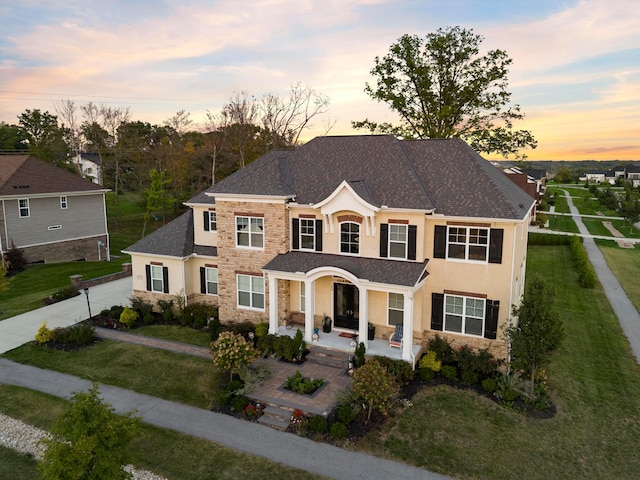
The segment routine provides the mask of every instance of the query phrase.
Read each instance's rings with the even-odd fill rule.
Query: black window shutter
[[[204,229],[206,231],[210,231],[209,213],[208,211],[204,211],[203,213]]]
[[[322,227],[322,220],[320,219],[316,219],[315,222],[315,250],[319,252],[321,252],[323,248],[322,241],[323,234]]]
[[[162,271],[163,275],[163,281],[164,289],[164,293],[169,293],[168,274],[168,267],[163,267]]]
[[[295,251],[299,249],[299,233],[300,229],[299,224],[300,223],[298,218],[294,218],[293,220],[292,218],[292,247]]]
[[[504,229],[490,229],[489,252],[489,263],[502,264],[503,237]]]
[[[431,330],[443,331],[444,295],[445,294],[436,293],[432,293],[432,305],[431,326]]]
[[[417,225],[408,225],[408,260],[416,260],[416,255],[417,233]]]
[[[446,245],[447,227],[443,225],[436,225],[434,232],[434,258],[446,258]]]
[[[497,334],[498,320],[499,306],[500,302],[498,301],[486,300],[485,325],[484,337],[488,339],[497,339]]]
[[[145,266],[146,270],[146,287],[147,291],[151,291],[152,290],[151,279],[151,265],[148,264]]]
[[[384,258],[388,257],[388,224],[382,223],[380,226],[380,258]]]
[[[200,267],[200,283],[201,283],[200,287],[200,291],[202,294],[206,294],[206,280],[205,267]]]

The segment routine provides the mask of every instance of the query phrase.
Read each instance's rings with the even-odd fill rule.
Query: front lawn
[[[557,294],[555,305],[565,320],[566,342],[548,370],[549,384],[554,392],[552,398],[558,409],[556,416],[548,420],[535,420],[503,409],[487,399],[471,392],[463,392],[447,386],[424,388],[412,399],[414,406],[390,421],[386,428],[369,436],[359,444],[359,448],[377,455],[386,456],[457,478],[490,479],[636,479],[640,470],[640,419],[638,402],[640,398],[640,369],[634,359],[616,318],[600,286],[590,290],[579,288],[568,247],[559,246],[531,246],[528,253],[527,276],[529,280],[537,273],[552,281]]]
[[[606,260],[607,264],[618,280],[630,300],[638,311],[640,311],[640,245],[636,245],[634,249],[627,249],[618,247],[616,243],[605,241],[597,241],[598,245]]]
[[[557,231],[575,233],[579,232],[578,228],[571,216],[565,215],[558,215],[548,214],[549,224],[550,230]]]
[[[132,333],[179,342],[205,347],[209,347],[211,342],[211,335],[207,332],[186,327],[174,325],[150,325],[136,328]]]

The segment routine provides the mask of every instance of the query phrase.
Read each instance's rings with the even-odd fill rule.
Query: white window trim
[[[489,255],[490,232],[490,228],[486,227],[460,226],[448,226],[446,234],[446,260],[452,261],[478,263],[488,263]],[[469,238],[471,229],[484,230],[487,234],[487,242],[485,245],[474,243],[470,243]],[[469,257],[469,252],[470,246],[485,246],[485,260],[471,259]],[[465,229],[465,242],[450,242],[450,232],[452,228],[459,229]],[[463,258],[449,257],[449,249],[450,245],[464,245],[465,251],[465,257]]]
[[[18,199],[18,206],[19,218],[26,218],[30,217],[30,205],[28,197],[27,199]],[[26,206],[21,206],[21,202],[26,202]],[[26,215],[23,215],[22,212],[25,208],[26,210]]]
[[[391,310],[396,311],[402,312],[403,324],[404,322],[404,294],[397,294],[393,292],[388,292],[387,297],[387,325],[390,326],[395,326],[390,323],[390,314]],[[391,307],[390,296],[393,294],[399,295],[402,297],[402,301],[401,308]]]
[[[265,238],[265,233],[264,218],[255,216],[235,216],[235,236],[236,248],[245,249],[264,250]],[[262,221],[262,230],[260,234],[262,238],[262,246],[252,246],[252,241],[251,222],[253,219]],[[248,219],[248,233],[249,245],[239,245],[238,240],[239,234],[241,233],[238,227],[238,219]]]
[[[392,259],[406,260],[408,257],[408,225],[404,224],[392,224],[390,223],[388,227],[388,237],[387,254],[387,258]],[[395,227],[395,228],[404,227],[404,232],[405,240],[403,241],[392,240],[392,234],[391,230]],[[404,256],[401,257],[392,255],[392,251],[391,247],[392,243],[395,244],[404,244]]]
[[[205,287],[206,295],[218,296],[219,294],[219,273],[217,268],[213,267],[205,267]],[[210,282],[208,278],[208,272],[210,271],[214,271],[215,269],[216,273],[217,281],[215,282]],[[211,283],[215,283],[216,287],[216,293],[211,293],[209,290],[209,284]]]
[[[264,311],[266,304],[266,293],[264,285],[264,277],[256,275],[236,274],[236,284],[237,304],[237,308],[242,309],[256,311]],[[246,277],[250,279],[248,291],[242,290],[242,292],[249,293],[249,297],[251,305],[250,306],[242,305],[240,303],[240,297],[239,278],[241,277]],[[261,293],[263,297],[263,307],[253,307],[253,297],[254,293]],[[254,292],[252,279],[259,278],[262,280],[263,286],[262,292]]]
[[[208,212],[209,224],[209,232],[216,232],[217,230],[217,216],[215,211],[210,211]]]
[[[361,248],[361,241],[362,229],[360,224],[356,222],[350,221],[346,221],[339,224],[338,235],[338,251],[340,255],[360,256]],[[342,226],[346,224],[350,224],[357,225],[358,229],[358,253],[346,252],[342,252]]]
[[[68,201],[67,196],[60,196],[60,208],[63,209],[67,209],[68,207]]]
[[[316,226],[315,223],[315,219],[299,218],[299,249],[307,251],[315,251],[315,230]],[[312,240],[312,248],[307,248],[303,247],[304,243],[303,242],[303,236],[307,237],[311,236]],[[303,223],[310,223],[311,227],[310,228],[312,232],[311,234],[307,233],[303,233]]]
[[[443,308],[443,318],[442,331],[451,334],[469,336],[480,338],[483,338],[486,324],[486,299],[482,298],[459,295],[453,295],[445,294]],[[463,298],[462,311],[462,315],[461,331],[458,332],[446,329],[447,319],[446,321],[447,313],[447,298]],[[480,334],[466,333],[465,330],[467,318],[479,319],[481,317],[468,316],[466,312],[467,310],[467,301],[469,300],[482,301],[483,306],[482,309],[482,325],[480,330]]]
[[[163,266],[151,265],[150,271],[151,283],[151,292],[164,293],[164,287]],[[160,289],[156,289],[154,284],[154,280],[158,281],[159,279],[160,285]],[[154,276],[154,272],[159,272],[160,276],[158,278]]]

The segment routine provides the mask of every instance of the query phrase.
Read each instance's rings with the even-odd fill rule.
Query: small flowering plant
[[[304,417],[302,411],[298,409],[295,409],[292,415],[290,420],[292,425],[298,425],[302,423]]]

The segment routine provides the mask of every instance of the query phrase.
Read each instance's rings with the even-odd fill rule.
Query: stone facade
[[[65,241],[55,243],[22,248],[26,259],[27,263],[50,263],[76,261],[106,261],[108,258],[108,252],[104,246],[108,245],[108,235],[103,235],[94,237],[82,239]],[[102,242],[102,247],[98,247],[98,242]]]
[[[458,349],[466,345],[470,347],[476,352],[483,349],[487,349],[496,359],[506,359],[508,354],[508,348],[506,342],[499,340],[490,340],[483,338],[451,334],[444,332],[426,331],[422,341],[422,347],[425,352],[427,348],[428,341],[436,336],[446,339],[454,350]]]

